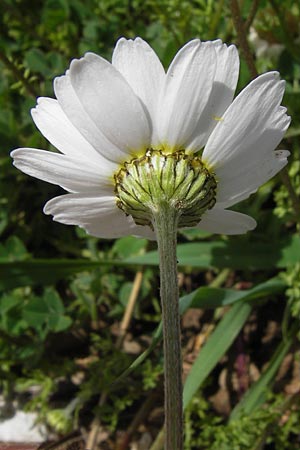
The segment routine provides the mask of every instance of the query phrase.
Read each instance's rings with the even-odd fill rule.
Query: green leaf
[[[125,258],[131,256],[136,256],[140,254],[143,254],[147,245],[148,241],[146,239],[142,239],[136,238],[132,236],[125,236],[127,237],[120,238],[116,240],[114,244],[112,249],[114,253],[118,256],[116,257]]]
[[[9,311],[13,309],[20,304],[20,298],[12,293],[8,293],[10,294],[4,295],[0,298],[0,314],[1,316],[6,315]]]
[[[300,261],[300,237],[295,235],[290,238],[278,242],[262,243],[254,243],[237,239],[233,241],[215,241],[196,243],[190,243],[178,245],[177,250],[178,266],[187,266],[203,268],[227,268],[253,270],[280,268],[288,267]],[[129,258],[124,261],[130,264],[137,264],[158,265],[158,255],[156,251],[152,251],[140,256]]]
[[[114,380],[113,384],[115,384],[119,382],[125,378],[139,366],[148,356],[162,339],[162,321],[153,333],[152,341],[150,345],[142,354],[138,356],[128,368],[115,380]]]
[[[50,289],[46,289],[46,290],[43,297],[48,307],[49,313],[52,314],[63,314],[65,309],[62,300],[54,289],[48,288]]]
[[[183,405],[185,409],[196,392],[223,355],[224,355],[244,325],[251,311],[251,304],[247,301],[240,301],[232,306],[232,307],[224,316],[208,339],[194,363],[184,385],[183,398]]]
[[[22,241],[16,236],[10,236],[6,241],[4,244],[0,244],[0,262],[2,261],[4,262],[9,261],[9,262],[25,260],[29,255]]]
[[[200,288],[190,294],[180,298],[180,314],[182,315],[189,307],[200,308],[214,308],[236,303],[238,305],[245,304],[250,305],[250,302],[266,296],[270,294],[278,293],[284,289],[286,285],[282,280],[275,278],[258,285],[251,289],[247,290],[239,291],[231,289],[219,289],[208,287]],[[146,359],[162,338],[162,324],[161,322],[153,334],[151,345],[121,374],[115,382],[116,383],[127,376]],[[230,322],[230,317],[236,315],[235,310],[232,311],[233,307],[222,320],[230,313],[228,321]],[[216,353],[216,358],[210,370],[216,365],[220,358],[218,353]],[[222,322],[220,323],[212,335],[213,336]],[[225,348],[224,353],[229,347],[231,343],[230,341],[228,347]],[[214,349],[212,349],[212,355],[214,355]],[[248,311],[248,306],[244,308]],[[217,297],[213,296],[217,293]],[[225,337],[227,336],[225,329]],[[211,351],[210,346],[208,352]]]
[[[47,61],[46,56],[41,50],[36,48],[32,48],[26,52],[24,57],[27,65],[32,72],[35,72],[43,74],[45,76],[47,76],[49,72],[49,65]]]
[[[270,386],[274,381],[275,376],[284,358],[292,344],[295,336],[299,328],[297,323],[291,330],[288,336],[284,339],[281,342],[274,353],[267,368],[261,376],[250,388],[238,404],[233,410],[230,416],[230,421],[237,420],[243,415],[251,414],[255,410],[259,408],[264,402]]]
[[[204,239],[211,236],[213,234],[212,233],[202,230],[198,228],[191,228],[189,229],[183,229],[179,230],[180,235],[184,236],[187,240],[191,241],[195,240],[199,240]]]
[[[251,243],[243,243],[243,249],[241,253],[241,244],[234,241],[225,242],[219,241],[186,244],[178,245],[178,260],[180,266],[187,266],[205,268],[217,267],[222,268],[231,267],[229,268],[253,270],[281,268],[291,266],[300,261],[300,236],[292,236],[292,238],[273,244]],[[40,259],[11,262],[9,258],[1,257],[0,264],[1,277],[0,282],[0,290],[5,290],[20,286],[39,284],[50,285],[57,281],[86,270],[92,270],[102,265],[122,266],[139,265],[158,265],[158,254],[154,250],[143,255],[126,258],[122,260],[111,259],[95,261],[84,260],[52,259],[54,260]]]
[[[79,272],[96,269],[100,264],[109,264],[109,261],[68,260],[64,259],[37,259],[33,260],[29,260],[12,262],[8,261],[0,261],[0,270],[1,274],[0,285],[0,290],[8,290],[19,286],[44,285],[50,285],[61,279],[64,279]],[[112,265],[114,262],[110,262]]]
[[[216,308],[232,304],[240,300],[253,300],[264,297],[271,294],[275,294],[282,291],[286,287],[286,283],[282,280],[278,278],[273,278],[250,289],[246,290],[225,289],[208,287],[202,287],[185,296],[181,297],[180,302],[180,307],[183,311],[190,307],[197,308]]]
[[[27,328],[27,323],[22,319],[22,315],[21,310],[24,305],[24,301],[22,297],[15,292],[11,292],[6,295],[3,295],[0,299],[0,328],[11,335],[17,335],[23,331]]]
[[[50,315],[48,320],[49,326],[50,331],[55,332],[61,332],[69,328],[72,324],[72,319],[69,317],[64,315],[62,316],[54,315]]]
[[[43,297],[41,298],[34,297],[29,299],[23,310],[23,318],[29,326],[39,331],[44,329],[45,336],[49,332],[59,332],[64,330],[72,324],[72,320],[68,317],[64,315],[65,309],[61,299],[54,289],[51,288],[46,290]]]
[[[44,299],[38,298],[31,298],[23,309],[23,317],[26,322],[30,326],[34,328],[41,328],[44,324],[47,319],[48,314],[49,310],[47,304]]]
[[[62,301],[57,293],[54,289],[47,289],[45,293],[43,298],[47,305],[48,309],[48,315],[47,320],[48,326],[50,331],[57,332],[62,331],[66,329],[72,324],[72,320],[68,317],[64,315],[65,309]]]

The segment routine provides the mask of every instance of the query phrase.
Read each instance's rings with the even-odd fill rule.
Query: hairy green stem
[[[165,450],[183,450],[183,417],[182,394],[182,368],[181,345],[178,280],[176,251],[178,214],[174,208],[165,205],[160,207],[159,210],[153,213],[153,224],[156,234],[157,239],[160,264],[160,292],[162,311],[164,351],[164,381],[165,403]]]
[[[230,272],[230,269],[226,268],[224,269],[223,269],[209,285],[210,287],[214,287],[216,288],[222,286],[224,282],[228,276]],[[162,427],[154,442],[151,446],[150,450],[162,450],[164,447],[165,429],[166,428]]]

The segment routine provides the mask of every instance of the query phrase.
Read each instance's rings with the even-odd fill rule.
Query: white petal
[[[55,94],[61,107],[68,119],[91,146],[107,159],[116,162],[124,162],[124,158],[129,154],[127,152],[119,148],[106,138],[99,127],[89,115],[79,100],[71,84],[69,72],[68,70],[65,75],[54,79],[54,86]]]
[[[266,181],[281,169],[286,162],[285,158],[280,158],[273,151],[281,140],[290,122],[290,118],[286,114],[286,109],[280,105],[284,90],[284,82],[279,80],[277,72],[273,72],[262,75],[254,80],[241,92],[228,109],[212,133],[204,150],[202,158],[215,173],[219,183],[217,200],[224,203],[233,196],[248,189],[251,182],[250,191],[256,190],[262,182]]]
[[[160,91],[165,78],[165,71],[159,59],[156,54],[148,44],[140,38],[133,40],[128,40],[121,38],[118,42],[115,48],[112,59],[112,63],[124,77],[132,88],[136,95],[139,97],[149,114],[152,126],[152,134],[151,145],[154,147],[158,145],[156,118],[156,113],[159,96]]]
[[[187,145],[186,146],[187,150],[197,151],[205,145],[209,136],[226,110],[232,102],[238,79],[239,71],[239,57],[237,49],[234,45],[227,47],[221,40],[213,41],[215,47],[217,64],[211,93],[206,106]]]
[[[212,210],[207,211],[203,216],[198,226],[198,228],[208,231],[212,233],[223,234],[228,235],[243,234],[250,230],[253,230],[256,226],[256,221],[252,217],[236,212],[219,208],[215,206]]]
[[[122,236],[131,235],[142,236],[151,239],[155,239],[154,233],[147,227],[138,226],[134,223],[132,218],[125,215],[116,205],[116,200],[114,196],[106,196],[102,197],[89,194],[69,194],[51,199],[44,207],[45,214],[52,214],[54,220],[64,224],[73,225],[77,225],[86,230],[86,232],[97,237],[106,238],[117,238]]]
[[[147,226],[139,226],[135,224],[131,216],[126,216],[118,207],[109,214],[104,217],[102,217],[100,223],[98,218],[96,219],[92,219],[83,225],[78,225],[84,228],[87,233],[93,236],[101,238],[111,238],[111,239],[129,235],[137,237],[146,238],[150,240],[156,240],[155,233]],[[112,227],[112,223],[114,224]]]
[[[239,158],[244,158],[248,154],[249,161],[253,158],[254,154],[265,150],[265,146],[275,148],[288,125],[289,121],[285,114],[285,110],[280,105],[284,91],[284,81],[280,81],[276,72],[271,72],[260,76],[251,82],[236,98],[227,110],[212,133],[205,148],[202,156],[209,166],[216,169],[222,167],[226,164],[238,163]],[[257,143],[261,144],[257,149]]]
[[[103,167],[99,164],[90,163],[81,158],[77,158],[41,150],[25,148],[21,148],[13,151],[11,155],[14,159],[14,165],[25,173],[29,175],[48,182],[59,185],[70,192],[90,192],[102,194],[113,193],[113,172],[106,174],[107,170],[103,171]],[[115,170],[118,169],[116,164]]]
[[[31,112],[33,119],[37,127],[50,143],[60,151],[66,155],[80,159],[89,163],[93,163],[97,166],[101,167],[102,173],[104,175],[110,176],[115,169],[116,164],[101,155],[81,134],[69,120],[63,111],[57,100],[49,98],[39,98],[37,104],[36,108],[32,109]]]
[[[210,95],[214,79],[216,66],[216,53],[214,44],[211,42],[202,43],[198,40],[193,40],[183,47],[176,55],[168,70],[164,88],[163,87],[158,113],[158,117],[159,135],[162,143],[174,149],[184,148],[194,131],[205,108]]]
[[[71,83],[81,104],[91,118],[99,127],[108,140],[119,148],[131,153],[145,149],[149,146],[150,140],[150,134],[149,123],[140,101],[122,75],[108,62],[104,59],[92,53],[87,53],[85,57],[79,60],[73,60],[70,67],[70,75]]]
[[[220,188],[217,196],[218,206],[220,203],[224,207],[229,207],[249,197],[252,193],[256,192],[259,187],[278,173],[288,162],[287,158],[290,153],[286,150],[279,150],[275,151],[272,151],[270,155],[267,155],[265,159],[254,159],[250,164],[248,160],[244,165],[241,165],[240,170],[233,173],[230,175],[224,168],[224,171],[220,170],[219,181]]]

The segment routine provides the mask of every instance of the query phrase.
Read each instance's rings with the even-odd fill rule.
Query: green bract
[[[134,159],[125,163],[115,176],[117,204],[127,215],[131,215],[137,225],[149,225],[152,229],[152,221],[153,213],[166,204],[178,212],[179,227],[189,227],[197,225],[200,221],[203,213],[213,207],[216,201],[216,192],[217,184],[213,174],[209,172],[199,157],[187,154],[184,150],[166,154],[159,150],[149,149],[143,157]]]

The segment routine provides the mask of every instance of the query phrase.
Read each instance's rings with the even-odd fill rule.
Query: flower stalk
[[[177,264],[176,250],[177,236],[178,212],[167,204],[157,211],[153,213],[153,225],[157,236],[160,270],[160,293],[162,310],[164,353],[164,387],[165,409],[165,450],[183,450],[183,417],[182,394],[182,368],[179,299]]]
[[[172,153],[166,153],[161,150],[149,149],[143,157],[134,159],[125,163],[115,175],[115,189],[118,207],[127,215],[131,215],[137,225],[149,226],[154,232],[158,243],[161,282],[160,289],[164,342],[164,379],[165,401],[165,450],[183,450],[182,362],[181,355],[179,301],[176,248],[177,240],[177,229],[183,226],[188,227],[197,225],[204,212],[212,208],[215,202],[217,183],[213,175],[198,156],[187,154],[183,149]]]

